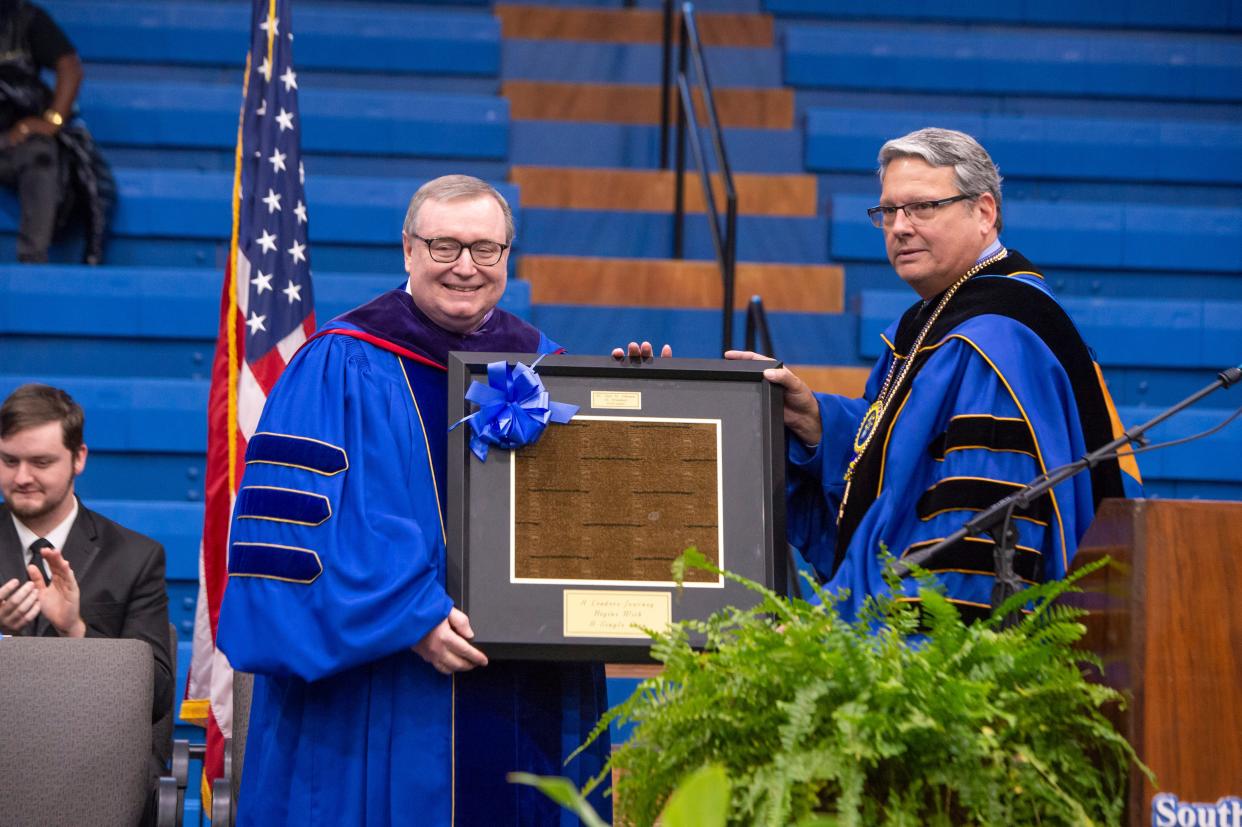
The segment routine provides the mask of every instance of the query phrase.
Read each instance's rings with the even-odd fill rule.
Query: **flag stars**
[[[258,314],[252,311],[250,318],[245,322],[250,329],[251,336],[259,332],[266,331],[266,316]]]
[[[305,181],[305,173],[304,169],[303,162],[299,161],[299,183],[304,185]]]
[[[287,111],[282,107],[276,119],[281,131],[292,130],[293,128],[293,114]]]
[[[277,237],[266,229],[264,229],[260,237],[256,240],[264,252],[274,252],[277,248],[276,241]]]
[[[273,189],[269,188],[267,195],[261,201],[268,206],[269,215],[282,209],[281,204],[282,195],[275,192]]]
[[[290,91],[298,88],[296,77],[296,74],[290,65],[280,77],[280,80],[284,83],[286,91]]]
[[[261,295],[265,290],[269,291],[273,290],[271,285],[272,275],[263,273],[257,270],[257,276],[250,281],[256,288],[258,295]]]
[[[273,154],[269,157],[268,161],[272,164],[274,173],[286,170],[285,162],[288,155],[281,153],[278,149],[274,149]]]
[[[280,291],[288,297],[288,301],[291,305],[295,301],[301,301],[300,293],[302,286],[291,281],[287,283],[287,287]]]
[[[256,110],[256,115],[262,117],[266,115],[267,111],[267,102],[265,98]]]
[[[273,15],[269,15],[268,18],[259,24],[259,28],[266,33],[269,33],[274,36],[279,36],[279,19]]]
[[[295,241],[287,252],[291,255],[292,261],[295,265],[299,261],[304,263],[308,260],[305,255],[306,245]]]
[[[264,57],[263,61],[257,69],[258,73],[263,76],[265,81],[270,82],[271,78],[271,65],[267,57]]]
[[[307,210],[305,205],[300,199],[295,208],[294,212],[297,218],[299,224],[307,223]]]

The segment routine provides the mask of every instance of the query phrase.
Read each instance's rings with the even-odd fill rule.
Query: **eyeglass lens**
[[[476,264],[486,266],[494,264],[498,261],[504,249],[504,245],[491,241],[483,240],[477,241],[469,245],[464,245],[458,240],[446,237],[428,240],[429,251],[433,259],[442,263],[454,262],[459,258],[463,246],[468,246],[471,257]]]

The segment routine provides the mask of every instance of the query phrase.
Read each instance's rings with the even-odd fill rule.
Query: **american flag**
[[[200,561],[200,581],[191,666],[181,718],[203,724],[207,732],[203,780],[204,804],[210,807],[210,782],[223,773],[223,739],[232,733],[232,669],[215,646],[216,627],[226,582],[229,522],[242,471],[247,440],[253,435],[267,397],[286,364],[315,327],[308,247],[308,226],[301,156],[297,77],[292,64],[291,0],[255,0],[236,151],[232,206],[233,227],[222,293],[220,323],[210,389],[204,525]]]

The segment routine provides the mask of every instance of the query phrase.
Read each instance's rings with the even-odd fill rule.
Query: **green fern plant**
[[[1054,602],[1103,560],[1061,581],[1032,587],[1011,599],[988,620],[968,626],[927,576],[920,572],[919,605],[889,597],[872,597],[856,623],[842,621],[832,598],[813,585],[821,603],[784,598],[754,582],[715,567],[693,548],[676,565],[704,569],[747,586],[761,598],[752,609],[725,608],[705,621],[684,621],[652,636],[652,654],[665,668],[602,718],[590,739],[596,738],[614,722],[635,724],[631,738],[614,752],[609,767],[584,790],[588,792],[618,770],[615,794],[617,824],[653,825],[680,782],[705,765],[722,767],[730,783],[728,825],[835,824],[841,827],[927,825],[1111,825],[1120,823],[1128,772],[1136,753],[1105,716],[1105,708],[1124,701],[1114,690],[1085,679],[1082,668],[1095,660],[1074,645],[1083,636],[1082,611]],[[1001,618],[1011,611],[1025,611],[1017,625],[1002,629]],[[706,636],[702,652],[690,647],[691,632]]]

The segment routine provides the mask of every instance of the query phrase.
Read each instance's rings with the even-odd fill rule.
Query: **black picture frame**
[[[546,355],[535,367],[552,400],[581,406],[577,416],[718,421],[719,526],[724,567],[784,594],[789,577],[785,535],[785,458],[782,389],[763,380],[763,370],[780,363],[766,361],[679,359],[616,360],[609,357]],[[580,592],[612,592],[627,606],[649,595],[657,604],[666,599],[671,620],[700,619],[727,605],[751,606],[760,600],[754,592],[723,578],[712,584],[678,590],[672,582],[640,585],[616,582],[520,580],[511,575],[512,488],[509,451],[491,447],[486,462],[478,461],[469,448],[470,426],[465,423],[448,434],[447,587],[457,606],[470,617],[476,645],[493,659],[600,660],[635,663],[649,662],[649,637],[600,635],[593,625],[586,634],[569,622],[569,603],[592,606],[606,598]],[[498,361],[531,365],[539,357],[534,354],[451,352],[448,360],[448,422],[456,422],[476,409],[464,398],[471,381],[487,382],[487,364]],[[592,392],[619,393],[624,400],[641,393],[641,409],[592,406]]]

